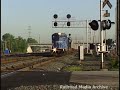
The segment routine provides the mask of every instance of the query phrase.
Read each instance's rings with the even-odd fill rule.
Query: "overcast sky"
[[[40,36],[41,43],[51,43],[51,35],[56,32],[63,32],[67,34],[71,33],[73,40],[83,38],[85,42],[86,38],[86,29],[84,28],[52,28],[53,15],[56,14],[58,14],[59,19],[65,19],[67,14],[71,14],[72,18],[72,19],[77,20],[99,20],[100,16],[99,13],[100,7],[100,0],[1,0],[2,4],[1,9],[1,18],[2,16],[1,25],[1,35],[6,34],[4,33],[9,33],[17,37],[17,36],[21,36],[25,38],[28,38],[28,26],[31,26],[31,37],[34,38],[38,40],[39,36]],[[104,8],[105,11],[107,8],[110,13],[110,15],[109,19],[113,21],[115,21],[115,16],[116,0],[108,0],[111,2],[112,6],[111,10],[107,5]],[[107,38],[111,38],[115,39],[115,25],[112,25],[111,29],[109,30],[107,30]],[[96,39],[100,37],[98,37],[100,35],[96,34]],[[99,34],[99,30],[95,32]]]

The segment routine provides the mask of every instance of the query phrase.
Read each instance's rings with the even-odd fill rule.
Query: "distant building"
[[[33,52],[30,46],[28,46],[27,51],[27,53],[32,53]]]

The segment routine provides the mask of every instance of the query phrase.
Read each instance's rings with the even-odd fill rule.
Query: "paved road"
[[[27,71],[28,72],[19,72],[11,76],[7,77],[1,79],[1,84],[2,90],[9,89],[7,88],[17,87],[23,85],[23,86],[26,85],[36,85],[43,84],[41,85],[50,84],[69,85],[73,83],[75,83],[77,85],[99,85],[97,86],[101,85],[102,87],[102,84],[105,88],[110,87],[118,87],[119,85],[119,72],[117,71],[89,71],[73,72],[55,72],[49,71],[51,72],[45,71],[35,71],[31,72]]]
[[[70,82],[71,82],[87,85],[95,85],[99,86],[100,84],[100,86],[104,85],[102,86],[115,87],[119,87],[119,71],[82,71],[80,72],[73,72],[71,73]]]

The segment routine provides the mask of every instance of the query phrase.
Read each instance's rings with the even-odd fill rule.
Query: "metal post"
[[[115,37],[116,41],[116,54],[117,52],[117,7],[116,5],[115,12],[115,19],[116,27],[115,25],[116,31],[116,39]],[[117,3],[116,2],[116,4],[117,4]]]
[[[107,47],[106,42],[106,29],[105,32],[105,44]]]
[[[103,0],[100,0],[100,33],[101,45],[101,49],[100,47],[101,50],[99,51],[103,51],[103,36],[102,23],[102,10],[103,12],[102,8]],[[103,62],[104,64],[103,59],[103,52],[101,52],[101,69],[103,69]]]
[[[79,61],[80,59],[80,45],[78,45],[78,51]]]
[[[87,48],[87,54],[88,52],[88,20],[86,20],[86,36]]]
[[[117,22],[116,20],[117,24],[117,49],[118,61],[119,63],[120,55],[120,28],[119,23],[120,25],[119,21],[120,23],[120,10],[119,12],[120,4],[120,0],[117,0],[116,4],[117,2],[117,13],[116,11],[117,17]]]
[[[39,45],[40,43],[40,33],[39,35]]]
[[[95,44],[95,30],[93,33],[93,44]]]

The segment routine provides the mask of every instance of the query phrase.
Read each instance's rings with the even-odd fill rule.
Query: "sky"
[[[78,40],[86,42],[86,28],[52,28],[52,21],[54,21],[53,15],[56,14],[58,15],[58,20],[62,20],[66,19],[66,15],[69,14],[70,14],[73,20],[99,20],[100,16],[100,0],[1,0],[1,36],[5,34],[5,33],[9,33],[15,36],[16,37],[20,36],[26,39],[28,38],[29,34],[28,32],[31,31],[30,36],[35,39],[39,41],[39,36],[40,38],[40,42],[43,43],[51,43],[51,36],[53,33],[60,32],[66,33],[67,35],[70,33],[73,40]],[[104,19],[110,19],[110,20],[115,22],[115,16],[116,0],[108,0],[111,2],[112,6],[111,10],[107,5],[102,9],[107,10],[110,12],[110,17]],[[106,31],[107,33],[107,38],[110,38],[115,39],[115,25],[112,25],[111,29]],[[99,39],[100,31],[98,30],[96,31],[95,32],[96,38],[96,42],[100,40]],[[31,27],[29,31],[29,26]],[[94,32],[92,29],[91,31],[94,33]],[[91,37],[93,35],[92,33]]]

